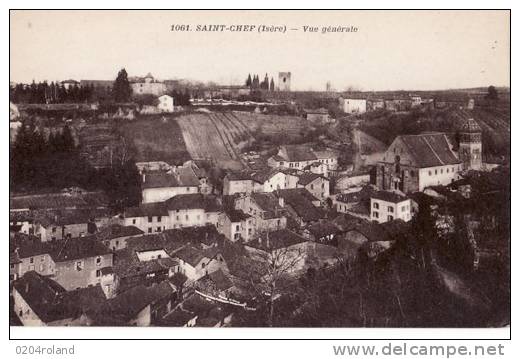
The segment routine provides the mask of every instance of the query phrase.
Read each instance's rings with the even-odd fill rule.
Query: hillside
[[[478,106],[471,110],[464,110],[451,108],[440,110],[413,111],[405,113],[397,113],[381,112],[377,114],[367,114],[360,116],[361,121],[359,125],[359,129],[379,140],[388,146],[397,135],[408,134],[418,134],[425,131],[436,131],[456,134],[459,121],[465,116],[471,116],[478,122],[482,129],[483,147],[484,156],[503,157],[508,157],[510,152],[510,116],[509,107],[505,106],[492,107],[488,106]]]

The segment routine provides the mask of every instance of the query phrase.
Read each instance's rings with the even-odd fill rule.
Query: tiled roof
[[[235,223],[237,222],[241,222],[251,217],[251,216],[245,213],[241,210],[231,209],[229,209],[225,211],[226,215],[227,215],[231,222]]]
[[[266,233],[253,240],[246,243],[245,245],[247,246],[265,251],[271,251],[283,248],[286,248],[296,244],[307,242],[307,240],[299,235],[289,230],[285,229],[282,229]]]
[[[205,195],[198,193],[192,194],[183,194],[177,195],[169,199],[164,202],[165,206],[168,210],[203,209],[208,212],[216,212],[221,210],[221,206],[219,202],[217,197],[212,195]]]
[[[168,212],[166,206],[164,202],[153,202],[151,203],[143,203],[136,207],[130,207],[125,209],[124,214],[125,218],[141,217],[154,216],[168,216]]]
[[[144,232],[138,228],[134,226],[123,226],[119,224],[112,224],[102,229],[99,233],[96,234],[100,240],[107,240],[124,237],[135,236],[144,234]]]
[[[282,197],[287,205],[290,205],[299,217],[305,222],[316,221],[324,217],[325,215],[322,210],[318,208],[313,205],[313,201],[317,201],[317,199],[304,188],[298,188],[294,189],[286,189],[278,190],[275,192],[277,196]]]
[[[95,235],[85,237],[71,238],[55,241],[42,242],[39,238],[31,236],[25,236],[17,233],[10,240],[10,253],[18,253],[18,258],[27,258],[39,255],[48,254],[51,256],[54,262],[61,262],[84,258],[88,258],[112,253],[111,251],[97,239]]]
[[[191,246],[187,246],[183,248],[182,248],[174,253],[173,255],[177,258],[178,258],[189,264],[193,267],[196,267],[200,261],[206,258],[205,253],[203,250],[198,249]]]
[[[277,208],[281,208],[279,205],[278,201],[275,196],[271,193],[253,193],[252,192],[251,197],[253,200],[262,210],[267,211],[272,211]]]
[[[316,156],[311,150],[310,146],[300,145],[286,145],[285,148],[287,155],[286,160],[292,162],[312,161],[317,160]]]
[[[61,193],[54,193],[44,194],[28,195],[11,197],[9,201],[10,210],[17,209],[29,209],[33,210],[40,209],[54,209],[77,208],[91,208],[106,207],[108,204],[108,199],[104,193],[100,192],[86,192],[81,194]]]
[[[458,164],[460,162],[452,151],[445,134],[440,133],[436,134],[404,135],[399,137],[406,146],[410,154],[415,161],[415,165],[421,168]]]
[[[102,325],[106,324],[111,325],[123,325],[133,318],[148,305],[149,305],[172,295],[175,291],[168,281],[164,281],[158,284],[155,284],[149,287],[142,285],[135,286],[119,294],[115,297],[108,300],[98,312],[97,324]]]
[[[61,262],[84,258],[88,258],[103,255],[110,254],[111,252],[107,247],[97,240],[95,236],[90,236],[86,237],[82,237],[60,240],[52,243],[53,250],[50,254],[55,262]]]
[[[340,231],[337,226],[330,222],[324,222],[322,223],[317,223],[312,225],[308,227],[309,232],[316,238],[318,239],[328,235],[334,235],[340,232]]]
[[[67,292],[62,286],[49,278],[40,275],[34,271],[29,271],[14,283],[14,287],[40,319],[46,323],[70,318],[72,319],[77,318],[82,314],[90,311],[97,306],[104,302],[105,296],[100,286],[89,287]]]
[[[175,173],[169,174],[170,173],[157,172],[147,173],[144,175],[144,179],[142,183],[142,188],[145,189],[153,188],[174,187],[197,187],[199,184],[199,180],[192,168],[185,168],[184,167],[176,169]]]
[[[371,194],[371,198],[393,203],[399,203],[404,201],[408,199],[408,197],[404,195],[395,192],[385,191],[378,191]]]
[[[233,283],[224,272],[220,269],[216,271],[211,273],[210,273],[199,280],[202,281],[208,281],[208,280],[214,283],[217,289],[221,291],[224,291],[232,287],[233,287]]]
[[[309,184],[319,178],[321,178],[325,179],[324,177],[318,174],[313,173],[309,172],[304,172],[299,176],[298,183],[304,186],[305,186]]]

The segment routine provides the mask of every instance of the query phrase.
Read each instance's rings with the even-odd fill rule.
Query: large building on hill
[[[384,190],[399,190],[406,193],[422,191],[425,187],[439,185],[446,185],[458,179],[462,166],[461,162],[452,148],[446,135],[442,133],[431,133],[433,134],[405,135],[396,137],[385,153],[382,160],[377,164],[376,173],[377,173],[376,182],[379,189]]]

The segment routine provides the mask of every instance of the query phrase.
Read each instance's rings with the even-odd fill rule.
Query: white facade
[[[379,223],[383,223],[397,219],[400,219],[406,222],[411,220],[411,199],[406,199],[397,203],[386,201],[381,199],[371,198],[370,204],[371,220],[376,221]]]
[[[367,103],[366,99],[358,99],[340,98],[340,106],[342,110],[346,113],[352,114],[357,113],[365,113],[367,108]]]
[[[146,188],[142,190],[142,203],[162,202],[170,198],[180,194],[189,194],[198,193],[198,186],[182,186],[178,187],[170,187],[150,188]]]
[[[158,107],[161,112],[165,112],[169,113],[174,112],[174,98],[171,96],[167,95],[163,95],[158,98],[159,102]]]
[[[441,185],[445,186],[459,179],[459,172],[461,169],[461,164],[455,164],[437,167],[419,168],[419,191],[423,191],[425,187]]]

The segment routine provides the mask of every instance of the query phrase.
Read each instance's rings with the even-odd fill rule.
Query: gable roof
[[[286,145],[282,147],[285,151],[287,155],[286,161],[292,162],[313,161],[318,159],[314,153],[309,146],[303,145]]]
[[[82,314],[91,311],[105,301],[106,297],[99,285],[86,288],[82,288],[68,292],[60,285],[56,282],[33,271],[29,271],[14,283],[14,287],[38,317],[45,323],[66,319],[73,319],[77,318]]]
[[[183,194],[177,195],[169,199],[164,202],[165,206],[168,210],[175,210],[198,209],[203,209],[208,212],[216,212],[221,210],[221,206],[216,196],[209,195],[205,195],[198,193],[191,194]]]
[[[314,207],[313,201],[319,201],[313,195],[304,188],[296,188],[294,189],[284,189],[275,191],[276,195],[283,198],[286,204],[290,205],[299,217],[305,222],[316,221],[324,217],[325,215],[323,211],[315,206]]]
[[[305,186],[320,178],[321,178],[324,180],[329,181],[322,176],[318,174],[310,172],[304,172],[299,176],[298,183],[299,184]]]
[[[174,293],[174,289],[167,280],[155,285],[148,287],[142,284],[138,285],[127,290],[108,300],[98,312],[97,324],[119,325],[123,325],[133,318],[142,310],[147,306],[160,300],[168,297]]]
[[[451,149],[449,142],[445,134],[441,133],[435,133],[433,134],[406,135],[398,136],[396,140],[399,139],[404,143],[407,148],[417,167],[423,168],[440,166],[458,164],[460,162]]]
[[[102,229],[96,236],[101,240],[107,240],[124,237],[135,236],[144,234],[144,232],[138,228],[134,226],[125,226],[118,224],[112,224]]]
[[[143,189],[159,188],[172,187],[197,187],[199,184],[199,179],[191,168],[180,167],[182,168],[176,168],[175,173],[169,174],[171,173],[157,172],[145,173],[143,177],[142,186]]]
[[[393,203],[399,203],[405,201],[409,199],[407,196],[394,192],[390,191],[376,191],[371,194],[371,198]]]
[[[124,214],[124,218],[144,217],[151,216],[169,216],[164,202],[151,202],[149,203],[143,203],[136,207],[129,207],[125,209]]]
[[[276,196],[272,193],[257,193],[255,192],[250,195],[252,200],[254,201],[261,210],[265,212],[264,218],[274,218],[281,217],[280,211],[283,211],[283,209],[280,205]]]
[[[84,258],[88,258],[102,255],[111,254],[111,251],[104,245],[96,239],[96,236],[89,236],[87,237],[82,237],[66,239],[52,243],[52,250],[50,254],[52,258],[55,262],[61,262]]]
[[[262,250],[263,251],[272,251],[280,249],[289,247],[297,244],[307,242],[307,239],[287,229],[282,229],[274,231],[263,234],[257,238],[246,243],[245,246],[246,246]]]
[[[191,265],[192,267],[196,267],[205,257],[206,259],[206,253],[202,250],[196,248],[192,246],[187,246],[172,254],[176,257]]]

